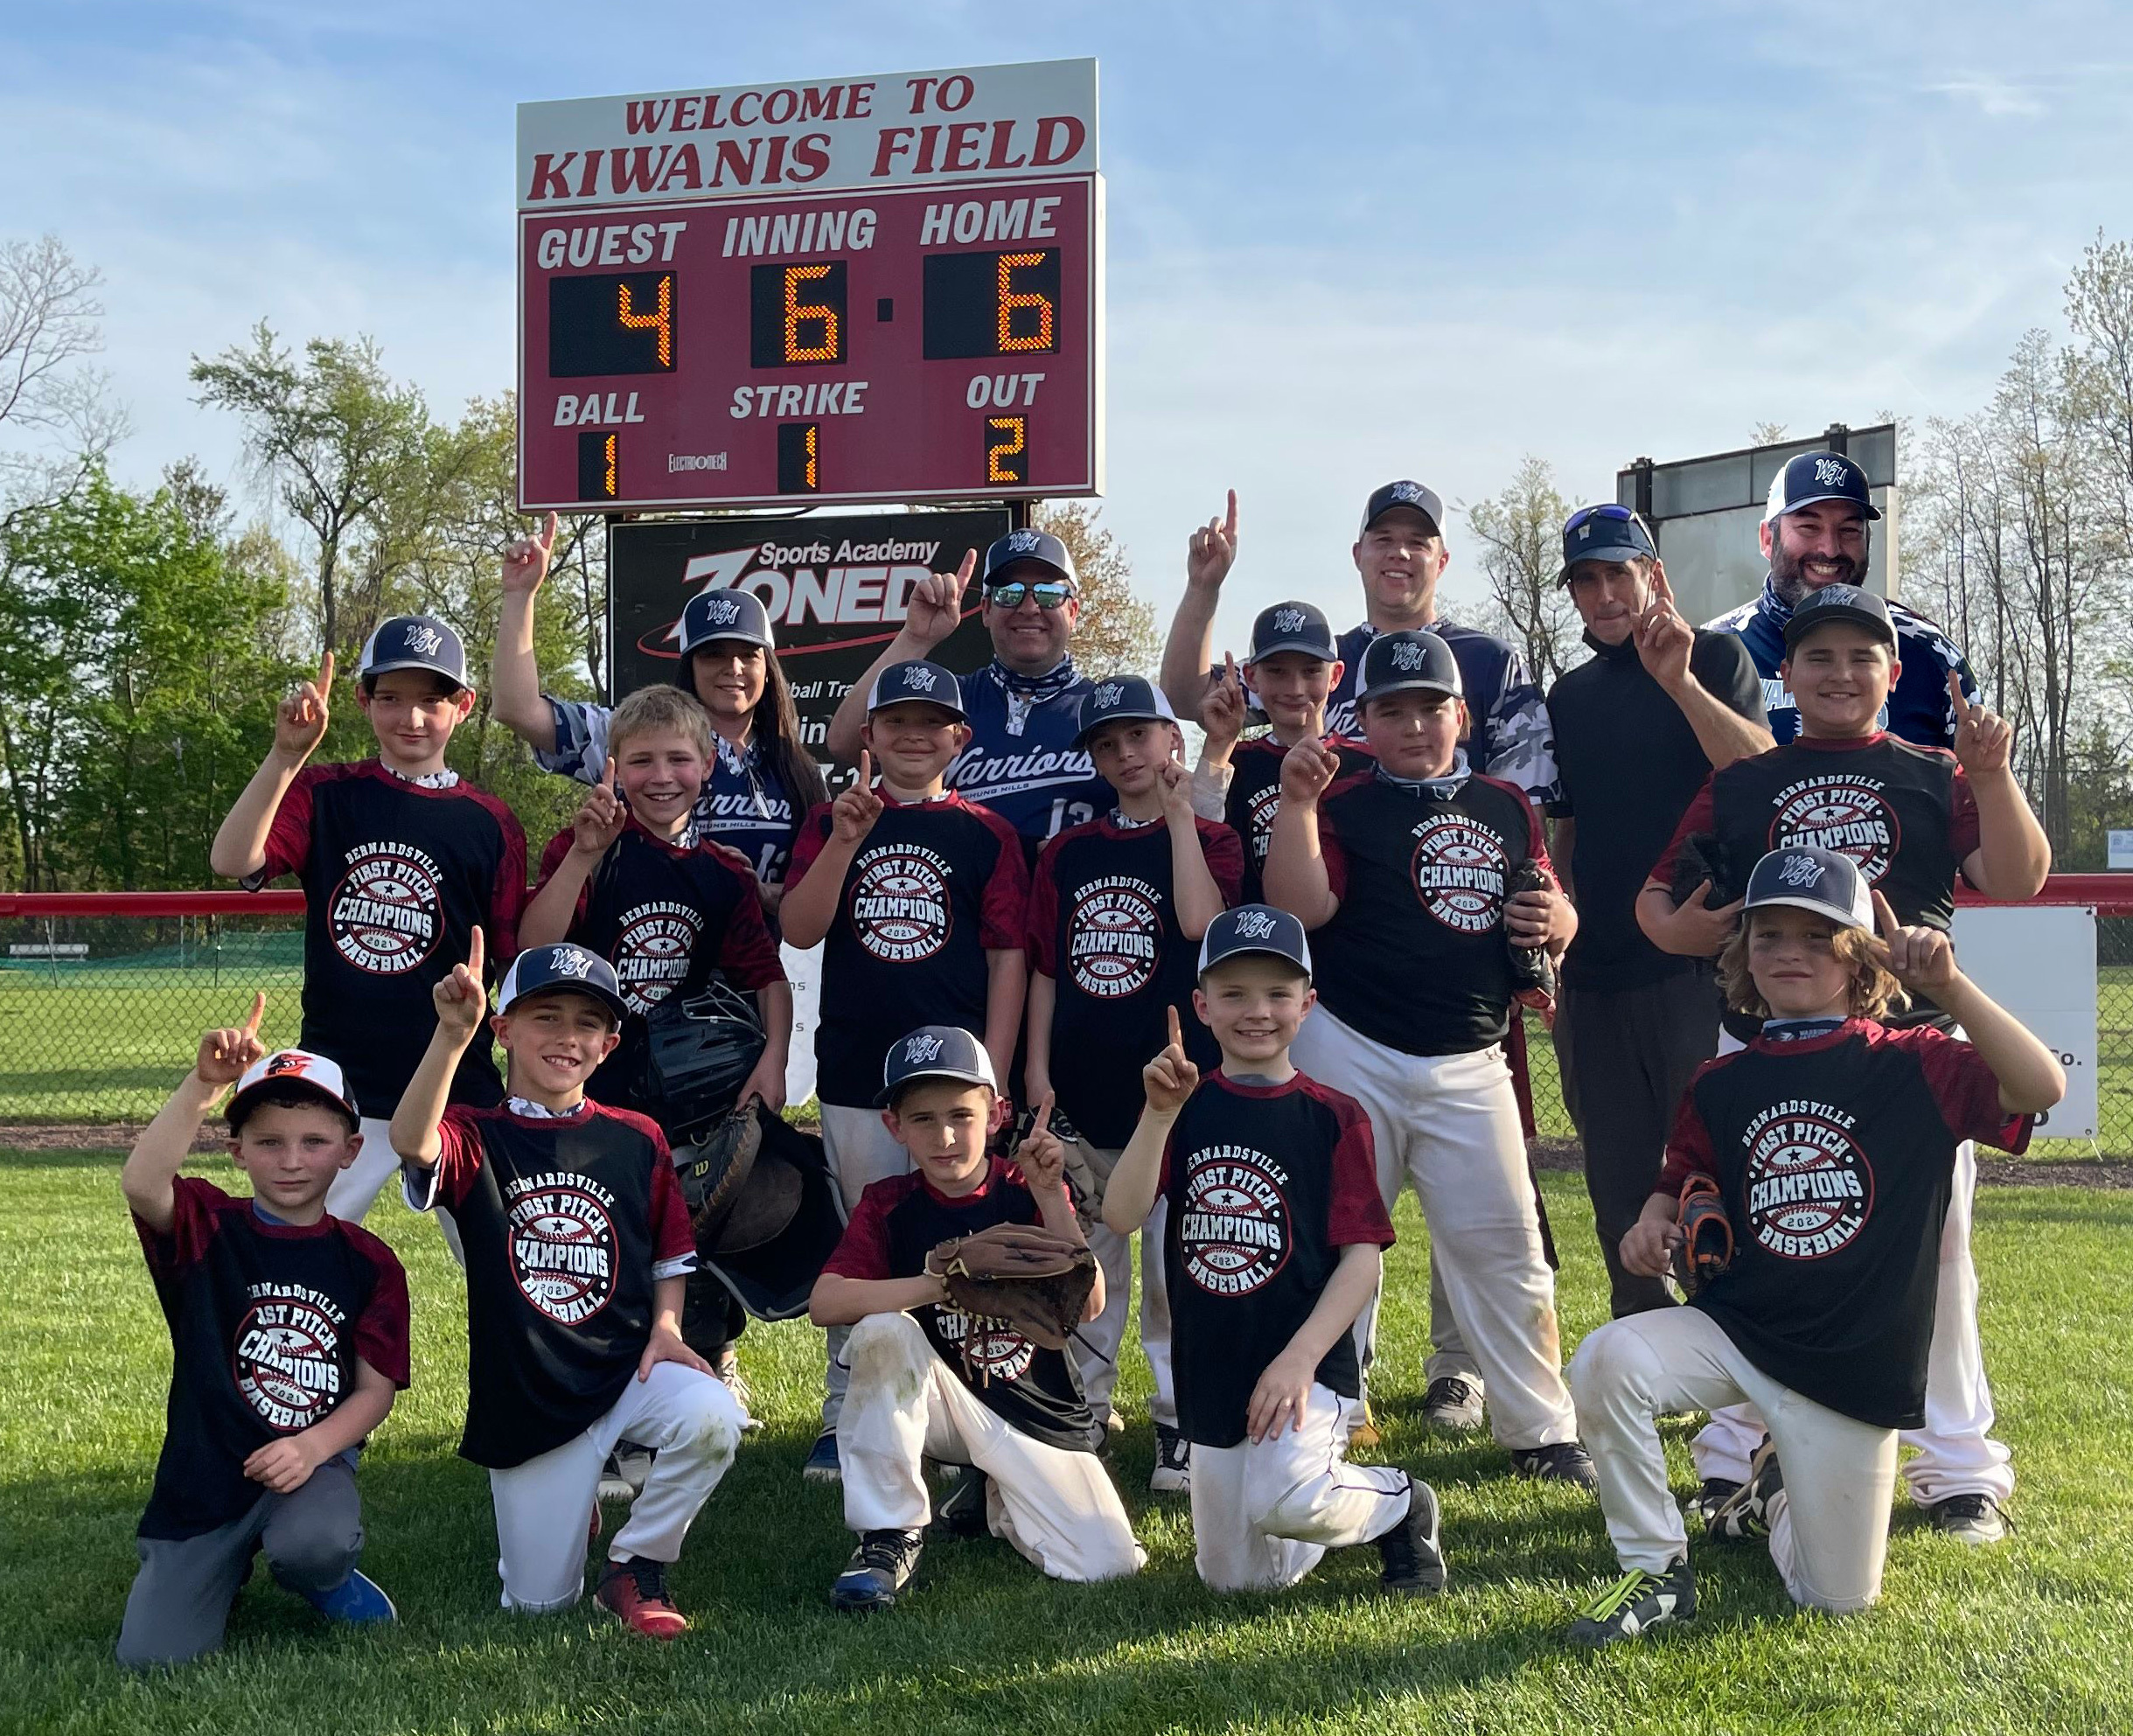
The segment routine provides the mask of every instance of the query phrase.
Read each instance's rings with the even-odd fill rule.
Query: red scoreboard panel
[[[1087,174],[1049,180],[520,213],[519,495],[522,507],[588,510],[1071,496],[1102,492],[1102,181]]]

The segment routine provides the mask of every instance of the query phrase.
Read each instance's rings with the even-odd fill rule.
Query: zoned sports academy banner
[[[752,592],[766,605],[809,750],[821,759],[830,719],[849,689],[901,629],[912,587],[932,571],[954,571],[968,551],[979,554],[1011,527],[1004,509],[891,514],[617,524],[610,533],[610,632],[615,696],[679,676],[678,620],[687,600],[707,589],[737,589]],[[935,659],[959,673],[975,670],[992,659],[991,640],[978,618],[979,589],[975,580],[965,592],[963,623],[934,652]]]

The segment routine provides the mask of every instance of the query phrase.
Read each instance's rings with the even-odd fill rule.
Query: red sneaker
[[[675,1639],[687,1630],[689,1623],[671,1601],[665,1582],[666,1564],[641,1557],[632,1557],[623,1562],[610,1561],[596,1592],[596,1600],[639,1633],[664,1641]]]

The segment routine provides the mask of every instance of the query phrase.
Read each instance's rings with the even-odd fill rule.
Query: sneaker
[[[1149,1483],[1152,1491],[1164,1493],[1184,1493],[1190,1488],[1190,1445],[1173,1426],[1155,1425],[1156,1456]]]
[[[1768,1509],[1773,1498],[1783,1488],[1782,1473],[1773,1441],[1767,1433],[1753,1458],[1749,1480],[1711,1511],[1705,1523],[1706,1537],[1716,1542],[1760,1540],[1769,1537],[1771,1516]]]
[[[1628,1572],[1582,1610],[1567,1634],[1572,1642],[1597,1648],[1639,1636],[1656,1627],[1692,1619],[1696,1607],[1695,1581],[1686,1559],[1673,1564],[1662,1575],[1638,1569]]]
[[[946,1535],[964,1538],[980,1537],[988,1532],[987,1493],[989,1481],[986,1473],[974,1467],[960,1468],[960,1475],[951,1490],[934,1504],[932,1526]]]
[[[1349,1433],[1347,1445],[1351,1449],[1369,1451],[1383,1447],[1383,1437],[1371,1412],[1369,1402],[1366,1397],[1361,1405],[1353,1414],[1353,1421]]]
[[[352,1570],[344,1583],[329,1592],[304,1592],[301,1593],[324,1619],[342,1625],[357,1626],[396,1622],[396,1607],[380,1587],[360,1571]]]
[[[1483,1392],[1470,1382],[1458,1376],[1446,1376],[1431,1381],[1425,1392],[1422,1414],[1425,1426],[1456,1432],[1472,1432],[1483,1426]]]
[[[808,1481],[840,1482],[841,1475],[837,1438],[833,1431],[819,1434],[803,1468],[801,1475]]]
[[[1703,1480],[1696,1492],[1683,1502],[1682,1511],[1686,1523],[1708,1531],[1712,1516],[1727,1504],[1742,1485],[1733,1480],[1719,1477],[1710,1477]]]
[[[735,1346],[730,1342],[722,1347],[714,1363],[714,1372],[735,1399],[742,1414],[742,1433],[747,1433],[760,1432],[765,1425],[753,1414],[751,1405],[752,1393],[739,1364]]]
[[[647,1482],[653,1457],[652,1451],[631,1441],[620,1441],[606,1461],[599,1487],[599,1500],[633,1501]]]
[[[670,1642],[687,1630],[689,1623],[672,1602],[666,1586],[666,1564],[639,1556],[633,1556],[624,1560],[609,1562],[595,1595],[597,1602],[614,1613],[635,1631],[652,1638]]]
[[[1444,1590],[1448,1572],[1439,1541],[1440,1516],[1438,1501],[1431,1486],[1419,1480],[1412,1480],[1410,1510],[1397,1525],[1374,1540],[1384,1561],[1380,1584],[1385,1590],[1407,1595],[1432,1595]]]
[[[1935,1530],[1969,1545],[1982,1546],[2004,1542],[2013,1528],[2012,1521],[1992,1496],[1983,1493],[1963,1493],[1932,1504],[1927,1510],[1929,1522]]]
[[[864,1532],[846,1568],[833,1585],[830,1596],[833,1607],[840,1610],[857,1613],[889,1608],[911,1578],[921,1554],[924,1541],[919,1532],[894,1530],[878,1530]]]
[[[1537,1480],[1565,1482],[1594,1492],[1598,1489],[1597,1474],[1592,1460],[1581,1443],[1574,1440],[1525,1449],[1512,1450],[1510,1456],[1513,1470],[1519,1475]]]
[[[598,1523],[597,1503],[603,1502],[628,1502],[633,1499],[635,1491],[623,1475],[618,1461],[619,1454],[610,1452],[604,1462],[597,1488],[594,1522],[596,1529]]]

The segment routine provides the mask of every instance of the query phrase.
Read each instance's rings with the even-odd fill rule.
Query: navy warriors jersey
[[[1223,821],[1243,842],[1244,874],[1241,897],[1231,902],[1261,902],[1264,868],[1273,822],[1279,812],[1281,765],[1289,749],[1270,733],[1237,743],[1231,755],[1232,775],[1224,801]],[[1365,744],[1334,736],[1327,740],[1340,758],[1339,776],[1345,777],[1370,769],[1375,763]]]
[[[983,1033],[989,992],[987,951],[1021,950],[1028,882],[1021,841],[1003,818],[951,792],[925,802],[903,804],[877,787],[885,806],[847,868],[835,915],[825,940],[816,1049],[820,1101],[842,1105],[870,1105],[880,1086],[884,1056],[894,1042],[918,1024],[932,1021]],[[806,876],[833,827],[826,803],[808,814],[795,846],[791,884]]]
[[[388,1117],[427,1047],[435,1021],[433,986],[466,959],[473,926],[483,927],[491,973],[516,951],[516,926],[526,894],[526,841],[519,823],[503,802],[448,772],[421,781],[401,777],[373,760],[304,767],[287,791],[270,826],[263,867],[243,883],[254,889],[284,873],[300,880],[307,896],[301,1045],[338,1062],[360,1111],[372,1117]],[[490,1042],[471,1043],[459,1063],[451,1091],[455,1101],[495,1103],[503,1095]]]
[[[738,853],[708,840],[693,845],[671,844],[651,834],[632,819],[582,886],[567,938],[605,958],[614,967],[629,1014],[623,1021],[620,1044],[588,1081],[588,1094],[602,1103],[645,1110],[635,1093],[647,1039],[645,1015],[670,996],[693,997],[717,973],[734,987],[749,993],[785,978],[777,945],[770,934],[751,867]],[[540,879],[544,887],[572,847],[575,830],[566,827],[551,840],[543,854]]]
[[[1321,798],[1318,831],[1330,889],[1341,903],[1334,917],[1311,935],[1319,999],[1344,1023],[1372,1040],[1408,1054],[1425,1056],[1472,1052],[1501,1042],[1506,1035],[1514,987],[1502,918],[1509,876],[1530,861],[1551,875],[1531,805],[1517,788],[1488,777],[1463,775],[1417,785],[1373,770],[1337,783]]]
[[[666,1140],[648,1119],[587,1101],[574,1116],[532,1117],[510,1107],[449,1109],[441,1125],[442,1155],[430,1173],[405,1166],[408,1202],[421,1210],[440,1206],[450,1211],[464,1242],[469,1319],[469,1401],[460,1453],[491,1469],[516,1467],[574,1438],[610,1410],[634,1377],[654,1319],[655,1283],[695,1269],[694,1238]]]
[[[174,1181],[174,1221],[164,1232],[134,1220],[173,1342],[165,1439],[139,1534],[149,1538],[185,1538],[221,1527],[248,1512],[265,1489],[244,1475],[243,1463],[258,1448],[324,1421],[356,1389],[359,1358],[401,1390],[409,1384],[408,1300],[404,1272],[392,1251],[374,1236],[329,1215],[312,1225],[286,1224],[198,1177],[180,1176]]]
[[[1073,674],[1070,663],[1035,683],[1020,683],[996,663],[959,678],[960,694],[972,738],[945,774],[946,787],[999,814],[1026,841],[1025,861],[1034,857],[1035,846],[1069,826],[1085,822],[1111,809],[1115,798],[1110,786],[1096,775],[1089,754],[1073,745],[1079,729],[1080,703],[1094,683]]]
[[[1716,1179],[1735,1236],[1730,1267],[1694,1299],[1760,1370],[1819,1404],[1876,1427],[1921,1427],[1943,1226],[1959,1143],[1976,1140],[2018,1154],[2027,1145],[2032,1120],[2002,1110],[1996,1077],[1972,1046],[1927,1027],[1899,1031],[1854,1018],[1823,1034],[1788,1042],[1766,1035],[1700,1068],[1679,1109],[1656,1190],[1676,1194],[1692,1173]]]
[[[776,886],[784,882],[800,812],[773,766],[752,742],[741,750],[718,736],[714,760],[692,817],[696,831],[739,853],[763,884]],[[545,695],[554,723],[555,746],[552,752],[535,752],[534,758],[543,768],[594,785],[603,777],[610,750],[609,731],[612,708]]]
[[[1373,1139],[1366,1114],[1355,1100],[1299,1072],[1278,1086],[1233,1079],[1219,1070],[1205,1076],[1173,1124],[1164,1151],[1158,1193],[1168,1202],[1164,1269],[1172,1315],[1172,1355],[1181,1431],[1189,1441],[1216,1448],[1243,1441],[1250,1396],[1260,1377],[1310,1315],[1348,1244],[1391,1245],[1395,1237],[1377,1189]],[[1354,1334],[1343,1330],[1317,1367],[1315,1380],[1345,1398],[1361,1396]]]
[[[1177,1008],[1191,1058],[1204,1070],[1218,1065],[1221,1052],[1193,1010],[1198,945],[1183,935],[1175,905],[1170,828],[1166,819],[1133,826],[1113,814],[1066,831],[1046,845],[1038,860],[1029,903],[1028,948],[1032,968],[1055,980],[1056,990],[1049,1038],[1049,1076],[1061,1109],[1077,1133],[1098,1148],[1120,1148],[1129,1140],[1141,1109],[1140,1070],[1168,1042],[1168,1009]],[[1225,825],[1196,819],[1195,826],[1205,861],[1227,906],[1237,901],[1243,870],[1240,840]]]
[[[951,1197],[939,1192],[918,1172],[876,1182],[866,1187],[824,1271],[862,1281],[919,1277],[929,1252],[944,1242],[1001,1224],[1037,1224],[1041,1215],[1019,1169],[994,1155],[981,1184],[970,1194]],[[936,1303],[910,1310],[933,1349],[981,1403],[1023,1434],[1068,1451],[1093,1451],[1096,1427],[1067,1354],[1041,1348],[1001,1321],[973,1318],[951,1303]]]
[[[1947,637],[1936,623],[1889,598],[1886,606],[1898,636],[1897,657],[1902,669],[1879,721],[1882,729],[1917,745],[1953,747],[1956,727],[1953,703],[1948,690],[1948,672],[1958,672],[1967,701],[1980,703],[1980,688],[1960,649]],[[1782,634],[1793,611],[1776,594],[1767,576],[1757,598],[1707,623],[1705,631],[1736,633],[1746,646],[1761,682],[1769,726],[1775,742],[1781,746],[1795,739],[1799,725],[1797,705],[1778,672],[1787,655]]]
[[[1537,803],[1553,798],[1558,779],[1551,727],[1543,696],[1516,650],[1504,640],[1439,617],[1426,629],[1443,639],[1453,654],[1471,719],[1471,733],[1466,745],[1469,763],[1478,771],[1516,786]],[[1363,733],[1354,700],[1363,651],[1377,631],[1365,622],[1340,636],[1337,644],[1345,670],[1329,699],[1325,721],[1328,735],[1362,740]]]

